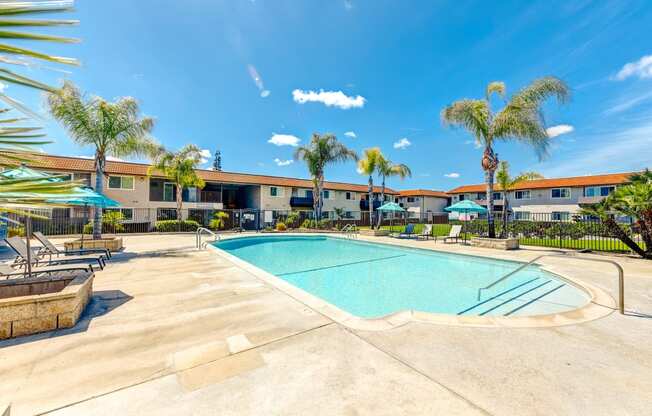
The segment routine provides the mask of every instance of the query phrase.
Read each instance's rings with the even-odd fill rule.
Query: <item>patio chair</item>
[[[63,251],[58,249],[47,237],[40,232],[33,232],[33,236],[43,245],[44,252],[54,255],[65,255],[67,256],[75,254],[77,255],[90,254],[98,254],[103,255],[106,259],[110,259],[111,255],[110,250],[101,248],[95,249],[79,249],[67,250]]]
[[[432,224],[425,224],[421,232],[422,233],[417,234],[417,239],[424,239],[429,240],[427,239],[433,238],[436,242],[437,238],[437,237],[432,235]]]
[[[57,265],[34,267],[31,269],[33,275],[48,274],[70,271],[75,271],[94,272],[91,264],[70,264],[68,265]],[[8,278],[16,276],[27,276],[27,270],[23,269],[16,269],[5,263],[0,263],[0,276]]]
[[[443,239],[444,243],[454,239],[456,243],[459,242],[460,234],[461,234],[462,226],[460,225],[453,225],[450,231],[448,236]]]
[[[407,224],[403,232],[390,234],[391,237],[400,238],[409,238],[413,236],[415,236],[414,231],[414,224],[410,223],[408,224]]]
[[[87,263],[91,264],[97,262],[100,268],[103,269],[105,265],[103,256],[98,254],[91,254],[87,255],[66,256],[54,258],[50,255],[50,259],[48,260],[37,255],[32,258],[32,263],[37,266],[48,265],[71,263]],[[5,239],[6,244],[17,254],[14,264],[21,266],[27,264],[28,253],[28,249],[25,243],[21,238],[16,236]]]

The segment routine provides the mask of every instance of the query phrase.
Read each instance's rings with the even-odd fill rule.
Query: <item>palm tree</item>
[[[358,158],[356,153],[337,140],[336,136],[332,134],[327,134],[321,135],[317,133],[313,133],[309,146],[299,146],[295,152],[294,158],[305,162],[311,175],[313,184],[313,208],[316,221],[321,220],[323,203],[322,194],[324,182],[324,175],[325,167],[330,164],[349,161],[349,160],[356,161]]]
[[[124,158],[136,155],[151,155],[157,153],[160,148],[149,135],[154,125],[154,119],[147,117],[140,117],[138,103],[134,98],[128,97],[121,98],[114,102],[109,102],[100,97],[94,96],[87,99],[74,84],[66,81],[61,89],[49,94],[47,100],[50,112],[68,131],[74,142],[82,146],[93,146],[95,150],[95,191],[102,194],[107,156],[120,157]],[[93,239],[101,239],[101,226],[102,208],[97,206],[94,212]]]
[[[369,220],[370,228],[373,228],[374,221],[373,218],[373,176],[377,171],[383,157],[380,148],[376,147],[364,149],[364,157],[358,161],[358,172],[364,175],[368,175],[368,186]]]
[[[148,170],[148,174],[151,175],[156,171],[160,171],[175,184],[176,190],[176,210],[179,229],[181,228],[182,210],[182,192],[184,188],[193,187],[202,189],[205,185],[204,181],[198,176],[196,171],[202,160],[201,149],[194,145],[189,144],[176,152],[162,151],[154,157],[154,161]]]
[[[455,102],[441,111],[442,123],[463,127],[473,135],[478,145],[484,148],[481,166],[485,173],[487,200],[489,237],[495,238],[495,229],[493,211],[493,195],[494,175],[499,163],[498,156],[494,151],[495,141],[515,140],[532,145],[540,159],[546,156],[550,138],[547,134],[541,106],[548,98],[555,97],[562,103],[568,101],[570,94],[569,88],[563,81],[554,77],[544,77],[534,81],[513,96],[499,112],[495,113],[491,110],[490,99],[494,93],[504,98],[505,86],[504,82],[492,82],[488,84],[484,99],[463,99]]]
[[[630,176],[630,183],[626,185],[619,187],[607,198],[608,206],[611,210],[633,218],[640,231],[641,237],[646,246],[645,250],[647,258],[652,258],[652,173],[647,170],[641,173]]]
[[[384,201],[386,184],[385,183],[386,177],[398,176],[401,180],[411,176],[411,170],[407,165],[403,164],[394,164],[388,159],[381,155],[378,163],[377,170],[382,179],[381,188],[381,203],[385,202]],[[377,228],[380,229],[382,219],[382,215],[378,214]]]
[[[505,161],[501,161],[498,169],[496,173],[496,181],[503,193],[503,200],[502,223],[500,238],[507,238],[507,219],[509,207],[509,193],[513,191],[516,187],[516,186],[525,181],[539,179],[543,179],[542,175],[536,172],[524,172],[515,177],[511,177],[509,171],[509,164]]]

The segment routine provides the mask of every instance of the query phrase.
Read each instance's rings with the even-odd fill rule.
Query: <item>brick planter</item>
[[[358,231],[361,235],[372,236],[388,236],[390,233],[390,231],[385,229],[366,229]]]
[[[75,275],[67,274],[51,278],[13,279],[0,282],[0,339],[10,338],[58,329],[74,327],[88,303],[92,294],[93,273],[80,273]]]
[[[471,244],[472,246],[489,248],[505,250],[512,250],[519,249],[519,243],[518,239],[514,238],[503,239],[479,237],[472,237],[471,240]]]
[[[108,249],[112,252],[121,250],[123,247],[123,241],[121,237],[108,237],[97,240],[89,239],[83,239],[83,248],[92,249],[100,248],[103,249]],[[68,250],[73,250],[82,248],[82,242],[81,238],[76,240],[68,241],[64,243],[65,249]]]

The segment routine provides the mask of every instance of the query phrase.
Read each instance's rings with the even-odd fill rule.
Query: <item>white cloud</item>
[[[107,156],[106,159],[107,161],[124,162],[126,161],[123,159],[111,156]],[[71,156],[77,158],[89,159],[93,159],[96,157],[92,156],[82,155],[79,155],[75,156]]]
[[[351,0],[344,0],[344,8],[347,10],[351,10],[353,8],[353,4]]]
[[[291,135],[283,134],[279,134],[273,133],[271,138],[267,142],[279,146],[291,146],[296,147],[301,140],[295,136]]]
[[[293,163],[293,160],[290,159],[286,160],[282,160],[278,158],[275,158],[274,161],[277,165],[278,166],[287,166]]]
[[[558,125],[550,127],[546,129],[546,132],[550,138],[552,138],[565,134],[570,133],[574,131],[574,127],[570,125],[562,124],[563,125]]]
[[[652,55],[648,55],[641,57],[638,61],[625,64],[617,74],[612,78],[619,81],[624,80],[632,76],[636,76],[640,79],[647,78],[652,78]]]
[[[200,163],[203,164],[207,163],[211,158],[212,157],[212,153],[210,150],[206,149],[201,149],[200,154],[201,156]]]
[[[407,138],[402,138],[396,142],[393,143],[393,147],[396,149],[404,149],[406,148],[412,144]]]
[[[460,174],[455,172],[451,172],[443,175],[448,178],[452,178],[457,179],[455,178],[460,178],[461,175]]]
[[[466,140],[464,143],[464,144],[469,145],[475,145],[473,146],[477,149],[482,147],[482,145],[478,142],[475,140]]]
[[[293,100],[300,104],[304,104],[307,102],[320,102],[329,107],[334,106],[341,109],[362,108],[367,99],[359,95],[354,97],[345,95],[342,91],[324,91],[323,89],[318,92],[312,91],[305,91],[298,89],[292,91]]]
[[[348,131],[344,133],[344,135],[350,138],[356,138],[357,136],[355,132],[351,131]]]
[[[652,98],[652,91],[649,91],[643,94],[632,98],[631,96],[622,101],[617,104],[611,106],[611,107],[604,111],[604,114],[607,115],[619,113],[630,109],[636,106],[641,103],[646,101]]]

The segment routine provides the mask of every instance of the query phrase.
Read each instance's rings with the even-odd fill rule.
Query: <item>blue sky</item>
[[[643,1],[555,1],[529,2],[337,0],[328,1],[250,0],[148,0],[78,1],[72,17],[81,20],[79,27],[58,29],[57,33],[82,38],[81,44],[42,46],[46,51],[81,59],[81,68],[56,67],[71,73],[35,68],[32,74],[55,84],[66,76],[86,91],[109,99],[129,95],[139,99],[144,113],[157,119],[154,137],[172,149],[191,142],[211,151],[222,150],[224,170],[287,176],[308,177],[301,162],[291,162],[293,150],[291,135],[306,144],[312,132],[331,132],[355,151],[378,145],[392,161],[409,164],[414,176],[402,182],[393,179],[388,185],[400,188],[452,189],[458,185],[481,182],[480,153],[467,132],[443,127],[438,116],[442,108],[456,99],[482,97],[486,83],[502,79],[512,93],[539,76],[554,75],[563,78],[573,90],[572,101],[562,107],[553,102],[545,107],[547,124],[560,134],[554,138],[550,157],[540,163],[531,149],[516,143],[498,143],[496,152],[511,163],[513,171],[536,170],[547,176],[564,176],[635,170],[652,164],[652,2]],[[53,120],[44,123],[55,143],[44,147],[47,152],[69,155],[92,155],[92,149],[77,148]],[[328,168],[327,179],[365,183],[352,163]],[[43,111],[43,99],[35,92],[11,85],[5,92]]]

